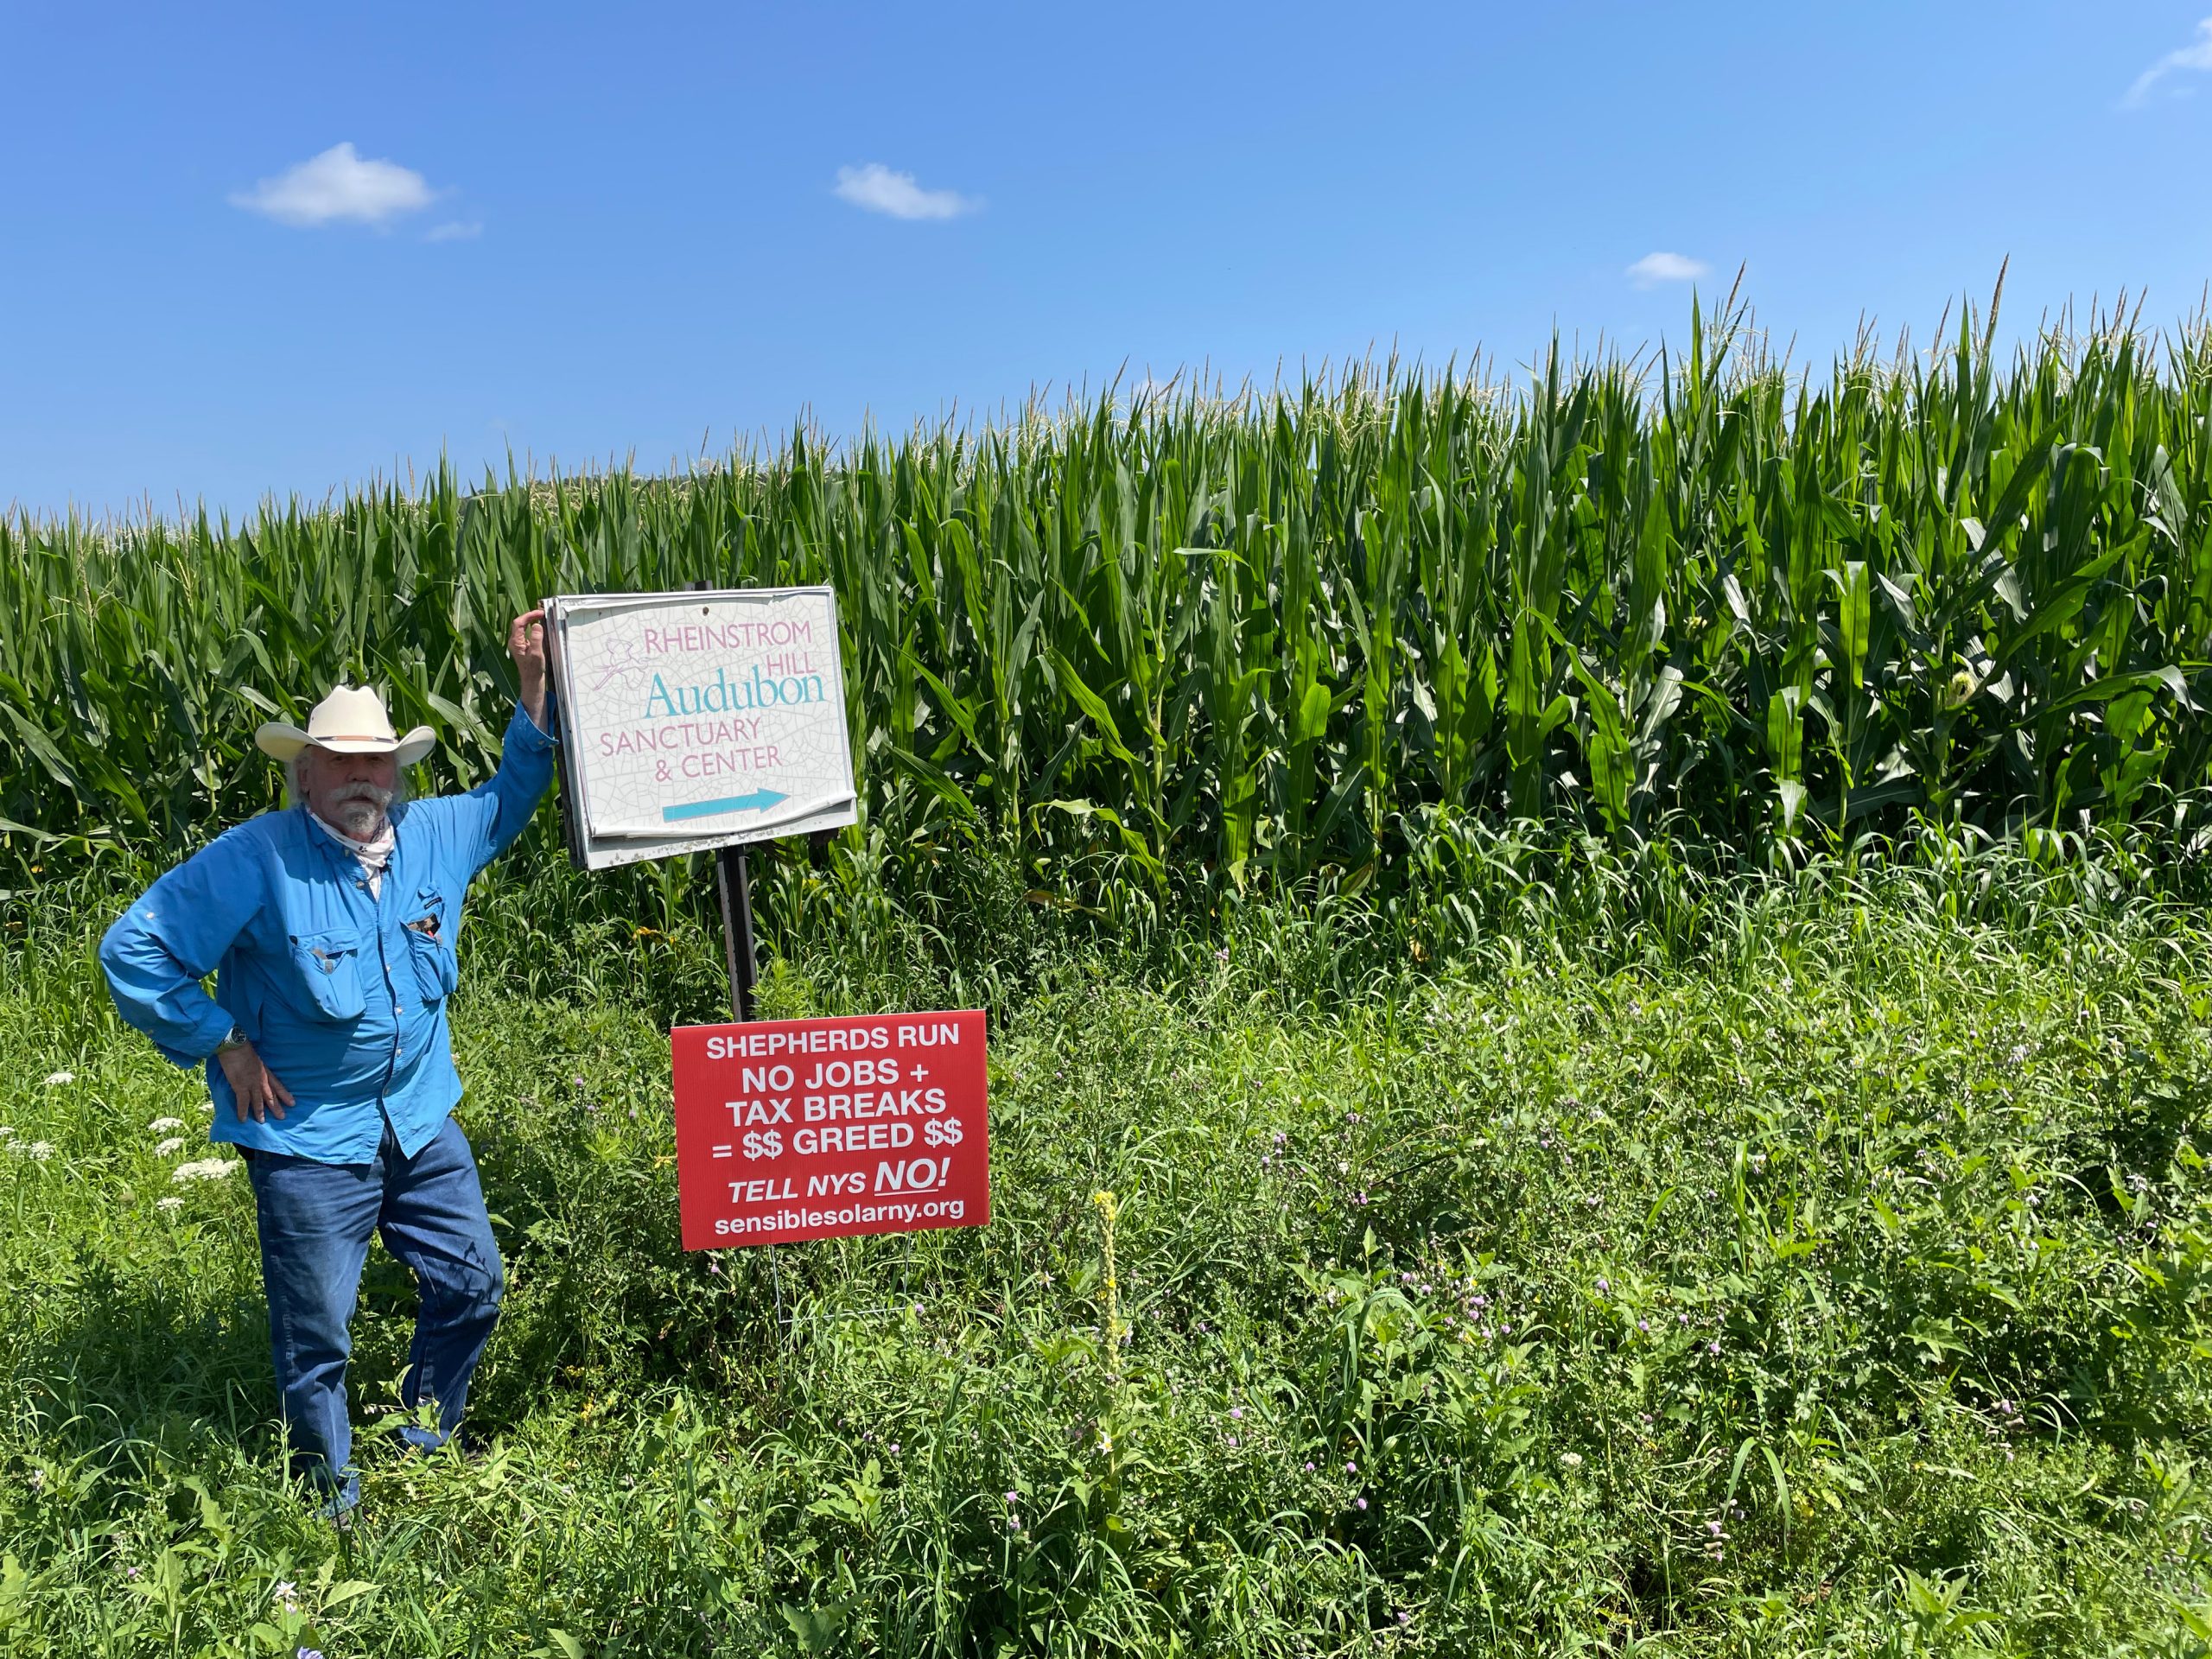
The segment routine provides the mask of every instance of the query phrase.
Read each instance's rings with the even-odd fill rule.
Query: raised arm
[[[527,824],[552,777],[557,741],[537,723],[524,708],[518,706],[505,733],[500,766],[491,779],[458,798],[458,818],[465,838],[464,846],[472,871],[480,870],[511,845]]]
[[[543,611],[535,610],[517,617],[512,626],[507,647],[517,665],[520,688],[518,709],[504,734],[501,762],[493,779],[452,801],[454,825],[471,872],[482,868],[520,836],[550,782],[557,741],[553,733],[556,709],[549,686]]]
[[[264,887],[248,842],[227,835],[162,877],[106,931],[99,953],[118,1012],[127,1023],[148,1035],[165,1057],[181,1066],[196,1064],[214,1052],[232,1027],[232,1019],[200,985],[260,910]]]

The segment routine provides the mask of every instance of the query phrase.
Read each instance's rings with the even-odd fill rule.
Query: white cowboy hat
[[[435,745],[435,734],[428,726],[416,726],[403,738],[395,734],[382,699],[373,690],[340,684],[311,710],[306,730],[282,721],[267,722],[257,728],[256,743],[264,752],[280,762],[291,762],[303,748],[312,746],[339,753],[391,753],[402,770],[423,759]]]

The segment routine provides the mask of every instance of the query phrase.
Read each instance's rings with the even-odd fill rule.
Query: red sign
[[[683,1243],[687,1250],[980,1224],[989,1220],[984,1013],[966,1011],[676,1027],[671,1035]]]

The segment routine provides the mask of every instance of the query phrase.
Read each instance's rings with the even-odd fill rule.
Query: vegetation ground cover
[[[897,842],[1012,847],[1033,886],[1108,909],[1200,863],[1231,886],[1393,866],[1431,817],[1539,818],[1624,840],[1663,833],[1743,849],[1755,865],[1929,817],[2012,836],[2144,824],[2184,845],[2205,830],[2212,686],[2212,335],[2200,323],[2161,340],[2120,317],[2059,318],[2008,362],[1991,347],[1994,312],[1967,314],[1933,353],[1856,351],[1815,376],[1768,354],[1738,309],[1711,326],[1693,315],[1686,353],[1571,363],[1554,346],[1529,378],[1387,365],[1236,397],[1157,389],[969,431],[947,429],[825,447],[811,432],[672,478],[427,479],[222,523],[0,522],[0,849],[11,879],[122,850],[183,849],[272,799],[250,734],[272,714],[293,719],[340,677],[385,687],[401,721],[439,728],[438,781],[483,775],[513,693],[501,645],[508,618],[548,594],[829,581],[836,588],[868,813]],[[634,899],[645,875],[608,883]]]
[[[181,1177],[203,1157],[201,1090],[115,1023],[90,975],[83,917],[44,911],[11,946],[0,1012],[0,1649],[35,1653],[1358,1653],[2206,1652],[2208,1631],[2207,1141],[2212,992],[2196,912],[1986,854],[1733,883],[1689,925],[1604,925],[1604,907],[1465,895],[1496,926],[1423,965],[1370,899],[1249,906],[1133,944],[1004,930],[997,953],[946,948],[925,916],[827,903],[840,872],[795,873],[768,1000],[779,1014],[992,998],[995,1219],[988,1230],[779,1250],[692,1256],[677,1249],[664,1026],[651,985],[612,990],[511,885],[487,892],[454,1021],[474,1137],[513,1282],[479,1395],[481,1452],[408,1464],[373,1452],[362,1528],[341,1543],[279,1479],[249,1198],[241,1176]],[[412,1292],[379,1251],[360,1319],[357,1398],[388,1426]],[[683,1002],[713,942],[679,924],[657,994]]]
[[[1730,309],[1679,358],[1544,365],[1529,385],[1386,365],[1262,396],[1161,395],[827,449],[811,434],[677,478],[434,479],[226,523],[0,524],[0,1651],[187,1654],[1921,1652],[2209,1655],[2207,1046],[2202,862],[2212,796],[2212,332],[2054,327],[2004,365],[1979,315],[1938,350],[1792,378]],[[512,1294],[477,1399],[480,1451],[404,1464],[372,1448],[365,1521],[343,1538],[315,1522],[280,1478],[248,1192],[203,1144],[202,1091],[115,1022],[89,956],[96,927],[160,868],[275,798],[250,734],[346,677],[442,732],[425,786],[480,779],[512,692],[498,645],[508,618],[549,593],[673,588],[695,582],[836,585],[864,811],[831,846],[757,855],[772,1013],[985,1005],[993,1015],[995,1219],[987,1230],[687,1257],[676,1247],[665,1027],[725,1006],[696,861],[578,877],[542,820],[471,901],[455,1035]],[[388,1429],[413,1292],[378,1253],[360,1318],[357,1399]]]

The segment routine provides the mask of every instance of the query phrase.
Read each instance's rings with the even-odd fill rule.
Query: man
[[[359,1501],[345,1387],[350,1322],[372,1230],[417,1277],[421,1305],[402,1397],[406,1408],[435,1407],[435,1429],[410,1423],[401,1433],[416,1449],[435,1449],[454,1434],[500,1303],[504,1279],[469,1144],[449,1115],[462,1092],[450,1050],[445,1002],[457,984],[456,940],[466,891],[475,874],[518,836],[553,771],[542,611],[515,619],[507,641],[522,690],[496,775],[468,793],[408,803],[403,775],[435,741],[427,727],[397,738],[377,693],[341,685],[312,711],[306,730],[275,721],[258,728],[257,746],[287,767],[288,806],[238,825],[160,879],[105,935],[100,958],[119,1012],[179,1065],[205,1061],[216,1116],[212,1138],[241,1147],[254,1192],[275,1370],[296,1468],[319,1484],[327,1516],[341,1516]]]

